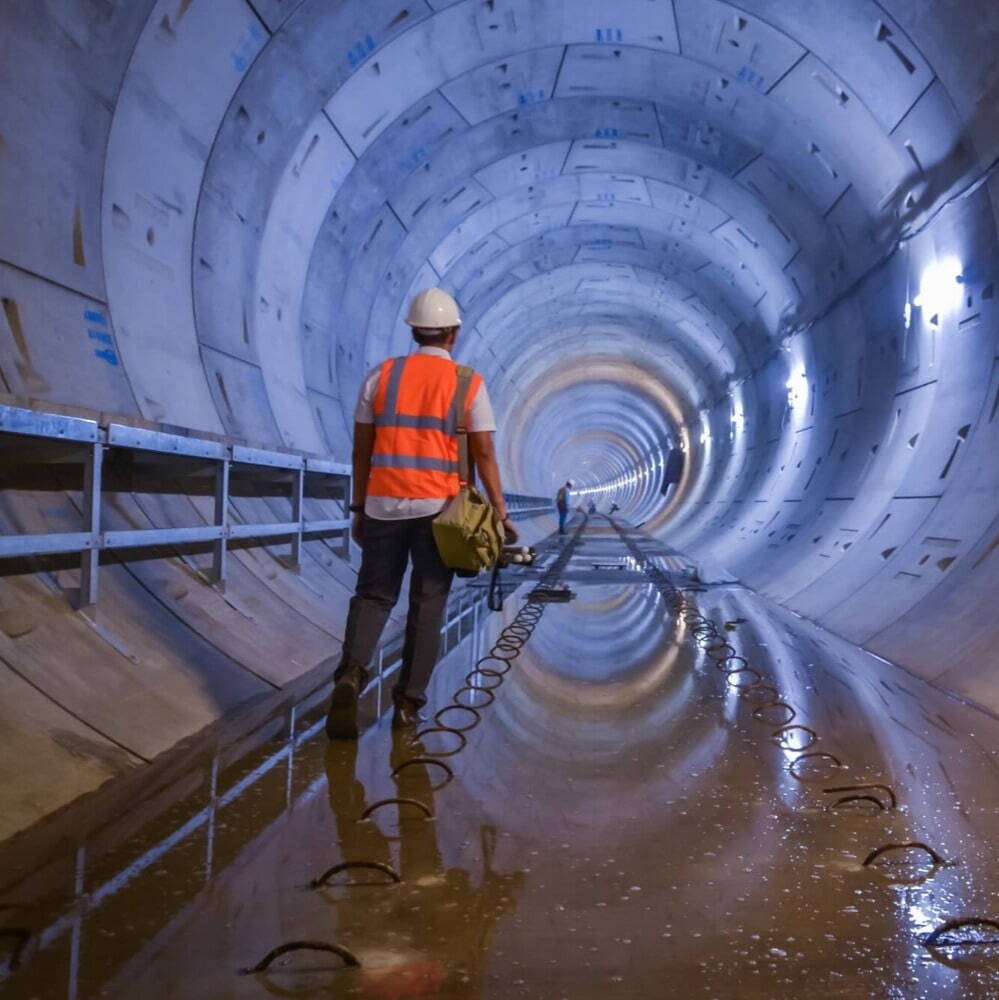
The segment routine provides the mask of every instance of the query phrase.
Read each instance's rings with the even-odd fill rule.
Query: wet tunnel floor
[[[320,728],[321,702],[277,715],[240,748],[176,778],[175,803],[157,817],[121,817],[116,842],[77,844],[67,831],[64,855],[31,872],[5,873],[0,927],[31,929],[31,938],[2,937],[6,960],[24,943],[22,967],[0,982],[3,997],[228,998],[259,997],[462,998],[733,997],[982,998],[999,996],[996,946],[926,948],[925,936],[950,919],[999,917],[996,823],[999,722],[733,585],[710,586],[689,596],[793,711],[760,705],[714,664],[667,608],[618,534],[597,525],[585,531],[564,573],[577,598],[549,606],[462,750],[452,734],[431,733],[414,744],[373,719],[359,743],[327,743]],[[430,707],[443,708],[494,636],[522,605],[526,587],[440,664]],[[266,973],[240,974],[282,943],[336,943],[358,957],[357,969],[322,951],[296,951],[275,960]],[[310,882],[342,861],[376,862],[389,870],[352,868],[314,889]],[[683,564],[635,533],[642,555],[676,572]],[[389,796],[414,799],[433,810],[429,820],[412,804],[365,810]],[[930,848],[892,848],[863,865],[877,848],[915,842]],[[456,711],[446,723],[465,726],[473,717]],[[879,786],[859,792],[825,791],[858,784]],[[447,764],[408,763],[415,756]]]

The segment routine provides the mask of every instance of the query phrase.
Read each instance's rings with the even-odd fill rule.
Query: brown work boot
[[[358,739],[357,713],[357,705],[360,692],[364,685],[365,675],[362,667],[350,666],[335,683],[325,726],[328,738],[335,740],[343,740]]]
[[[420,712],[422,704],[415,699],[404,696],[396,699],[392,719],[392,730],[404,730],[415,729],[425,721]]]

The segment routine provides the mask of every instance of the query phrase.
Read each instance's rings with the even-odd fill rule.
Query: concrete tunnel
[[[261,996],[291,987],[311,996],[656,997],[666,983],[690,996],[798,997],[805,974],[821,996],[996,997],[995,771],[999,741],[997,253],[999,8],[985,0],[5,0],[0,9],[0,686],[0,996]],[[511,571],[504,613],[488,616],[482,581],[460,582],[452,597],[458,624],[437,673],[441,705],[506,627],[524,649],[457,753],[426,751],[454,771],[450,789],[422,784],[411,797],[437,800],[432,849],[398,885],[301,889],[302,882],[356,850],[396,869],[421,852],[431,821],[400,815],[376,846],[360,841],[354,807],[391,792],[380,681],[356,760],[316,730],[358,565],[335,533],[344,497],[308,487],[328,463],[349,463],[354,400],[367,370],[411,348],[404,312],[413,293],[435,284],[454,294],[465,316],[456,356],[485,375],[497,412],[504,485],[541,568]],[[248,977],[236,973],[287,939],[334,941],[360,964],[292,957]],[[514,618],[534,583],[558,577],[576,600]],[[550,498],[567,477],[577,486],[571,541],[558,541]],[[206,466],[220,459],[239,485],[218,504]],[[180,901],[170,910],[146,876],[173,872]],[[299,533],[255,538],[253,525],[298,521]],[[896,844],[904,856],[882,870],[867,852]],[[710,643],[728,644],[731,672],[713,670]],[[188,840],[229,846],[196,863]],[[838,809],[829,786],[867,790]],[[398,640],[405,607],[398,608],[385,641]],[[633,869],[667,851],[666,869]],[[262,470],[293,472],[268,489]]]

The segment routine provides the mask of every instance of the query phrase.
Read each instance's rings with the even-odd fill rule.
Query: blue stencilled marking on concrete
[[[102,313],[91,310],[87,310],[82,314],[85,320],[90,323],[94,323],[106,326],[107,324],[107,318]]]
[[[547,91],[541,88],[540,90],[521,93],[518,98],[518,104],[523,105],[528,105],[540,102],[547,99]]]
[[[762,90],[764,85],[764,77],[760,74],[746,66],[742,66],[737,75],[739,79],[753,86],[758,90]]]
[[[400,165],[404,173],[410,173],[418,167],[427,157],[428,153],[425,147],[421,146],[414,151],[409,157],[402,161]]]
[[[619,42],[623,41],[623,30],[619,28],[611,28],[601,29],[597,28],[595,32],[595,40],[598,42]]]
[[[252,60],[260,50],[263,37],[263,32],[259,25],[251,24],[230,54],[235,70],[241,73],[245,71]]]
[[[113,366],[118,366],[118,359],[115,351],[109,348],[102,349],[94,349],[94,356],[104,361]]]
[[[369,33],[364,39],[357,42],[347,53],[349,62],[352,68],[356,68],[376,49],[377,45],[373,38]]]
[[[111,334],[105,331],[89,329],[87,332],[90,339],[106,344],[110,345],[113,343]]]

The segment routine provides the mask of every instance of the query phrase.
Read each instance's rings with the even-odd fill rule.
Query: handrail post
[[[473,657],[476,661],[478,657],[480,639],[479,634],[479,601],[477,597],[473,604]]]
[[[352,473],[344,478],[344,489],[343,512],[348,522],[352,522],[352,516],[348,508],[352,501],[353,493],[353,475]],[[351,528],[349,524],[347,529],[343,532],[340,555],[345,561],[349,562],[351,553],[350,547],[351,541]]]
[[[212,571],[214,580],[219,583],[224,583],[227,575],[228,527],[230,458],[222,459],[215,472],[214,525],[223,529],[221,537],[213,543],[213,566]]]
[[[292,565],[299,567],[301,560],[303,537],[304,499],[305,477],[305,470],[304,466],[296,471],[292,484],[291,507],[291,520],[297,524],[297,532],[292,536],[291,559]]]
[[[101,502],[102,492],[103,444],[98,440],[90,446],[84,467],[83,488],[83,531],[90,535],[89,547],[84,549],[81,555],[80,607],[87,607],[95,604],[98,594],[98,579],[100,556]]]

